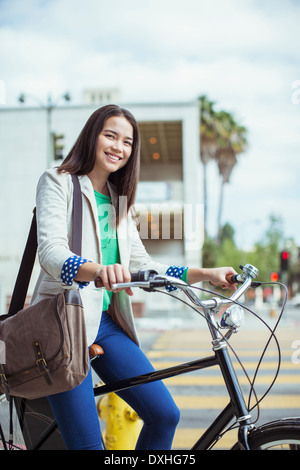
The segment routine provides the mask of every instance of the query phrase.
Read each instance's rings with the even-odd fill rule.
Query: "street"
[[[157,370],[212,355],[211,340],[205,321],[194,312],[176,312],[176,314],[153,312],[145,317],[136,319],[142,348]],[[173,443],[173,450],[189,450],[229,401],[225,385],[218,367],[211,368],[185,374],[165,380],[165,384],[169,389],[182,414]],[[289,307],[276,330],[276,336],[280,344],[281,352],[281,368],[275,384],[267,396],[260,404],[257,425],[285,417],[300,416],[300,396],[299,392],[300,378],[300,309]],[[270,335],[270,331],[259,321],[247,313],[245,317],[245,325],[231,338],[230,343],[252,380],[259,360]],[[274,378],[278,364],[278,352],[273,339],[261,363],[254,386],[258,399],[266,392]],[[234,356],[231,354],[247,405],[250,388],[247,378]],[[224,435],[214,448],[219,449],[230,449],[236,441],[236,431],[231,431]],[[8,403],[3,399],[0,408],[0,416],[4,430],[8,425]],[[278,312],[273,316],[266,308],[262,316],[272,329],[276,323],[278,318]],[[15,422],[15,433],[19,435],[17,441],[22,445],[22,437]],[[257,408],[250,411],[254,422],[257,417]],[[255,397],[252,396],[250,407],[255,406]],[[105,430],[105,423],[101,421],[101,429]]]
[[[213,421],[229,401],[228,396],[221,374],[217,366],[209,369],[198,371],[168,379],[165,382],[181,412],[181,419],[174,440],[173,449],[189,449],[195,443],[202,433]],[[142,346],[156,369],[160,369],[199,358],[211,355],[211,338],[203,319],[184,318],[181,325],[177,315],[177,320],[170,317],[162,319],[156,315],[151,319],[141,319],[139,323]],[[300,396],[299,392],[300,378],[300,310],[295,308],[287,308],[276,332],[281,350],[281,363],[280,372],[275,384],[259,407],[259,418],[256,425],[284,417],[300,416]],[[252,379],[259,360],[270,334],[269,330],[260,322],[247,314],[245,324],[238,333],[232,336],[230,342],[250,377]],[[272,340],[261,364],[254,386],[258,399],[266,392],[274,377],[278,364],[278,352],[274,340]],[[233,355],[233,360],[237,367],[236,371],[247,403],[250,388],[249,383],[242,369]],[[236,431],[229,431],[214,448],[228,448],[236,442]],[[278,319],[277,315],[271,316],[267,309],[262,317],[272,329]],[[251,411],[253,422],[257,417],[257,408]],[[251,408],[255,403],[255,396],[251,397]],[[143,330],[143,324],[148,326]]]

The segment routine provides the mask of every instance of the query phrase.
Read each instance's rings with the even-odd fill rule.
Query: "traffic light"
[[[62,160],[63,158],[63,153],[64,145],[62,141],[64,138],[65,137],[64,134],[59,134],[51,133],[51,139],[52,155],[54,160]]]
[[[280,266],[281,272],[283,272],[288,271],[289,265],[289,252],[285,250],[280,253]]]
[[[279,278],[279,276],[278,272],[273,272],[270,274],[270,278],[272,282],[277,282]]]

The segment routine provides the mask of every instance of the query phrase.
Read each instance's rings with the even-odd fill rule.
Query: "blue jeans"
[[[145,385],[141,385],[118,393],[120,397],[128,403],[138,414],[144,423],[136,446],[136,450],[167,450],[171,449],[174,433],[179,420],[179,411],[163,382],[159,381]],[[75,450],[83,449],[98,450],[102,449],[100,426],[93,391],[92,375],[90,370],[88,375],[80,385],[69,391],[47,397],[52,409],[67,448]],[[93,362],[93,367],[98,376],[106,383],[124,379],[154,371],[152,365],[138,346],[115,324],[107,313],[103,312],[100,326],[96,341],[104,350],[104,355]]]

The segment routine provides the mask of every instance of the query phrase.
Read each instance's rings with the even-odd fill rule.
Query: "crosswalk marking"
[[[171,358],[173,357],[184,358],[199,358],[209,354],[208,353],[207,349],[195,350],[196,349],[184,350],[180,350],[180,345],[179,348],[175,350],[171,349],[164,350],[164,349],[157,350],[152,350],[147,353],[148,359],[163,358],[167,357]],[[237,351],[238,357],[260,357],[263,351],[255,350],[248,350]],[[281,358],[292,358],[293,349],[289,349],[283,350],[282,348],[281,353]],[[270,350],[265,353],[264,357],[266,358],[273,357],[278,358],[278,350]]]
[[[207,369],[196,371],[169,378],[164,380],[181,412],[181,419],[174,438],[173,449],[190,449],[206,429],[200,426],[211,424],[209,413],[217,415],[229,402],[229,398],[221,372],[218,366]],[[292,357],[293,352],[292,343],[297,335],[297,330],[288,328],[280,331],[279,336],[281,352],[281,358],[280,371],[275,384],[271,391],[260,404],[261,411],[268,414],[267,420],[276,419],[276,416],[300,415],[300,395],[297,387],[300,383],[300,364],[293,364]],[[156,371],[213,355],[210,333],[204,330],[181,330],[164,331],[147,354]],[[258,365],[259,360],[269,337],[269,333],[254,330],[233,336],[230,343],[244,366],[251,379]],[[278,365],[278,351],[276,345],[272,340],[259,368],[259,372],[255,380],[254,387],[259,399],[273,381]],[[249,389],[249,382],[233,353],[228,349],[240,384],[246,390],[244,399],[248,401]],[[237,442],[237,429],[228,433],[218,442],[214,448],[225,448],[229,449]],[[255,396],[251,397],[251,408],[255,403]]]
[[[154,368],[158,370],[165,368],[173,367],[177,365],[182,364],[184,361],[177,360],[179,361],[151,361]],[[278,361],[266,361],[261,363],[259,369],[262,370],[276,370],[278,366]],[[294,370],[295,372],[299,372],[299,364],[295,364],[291,361],[281,361],[281,369],[290,370]],[[259,361],[241,361],[247,371],[256,369]],[[234,363],[234,357],[233,360]]]
[[[205,428],[178,428],[176,431],[173,443],[173,447],[177,449],[187,449],[191,448],[193,444],[195,444],[205,431]],[[222,437],[222,439],[215,444],[214,449],[228,449],[232,448],[237,441],[237,430],[231,430]]]
[[[171,348],[177,349],[179,351],[186,349],[193,349],[199,351],[205,351],[207,352],[212,350],[212,345],[211,341],[207,342],[200,341],[196,342],[194,341],[186,342],[183,337],[174,341],[165,339],[163,340],[159,340],[154,344],[152,346],[152,350],[156,350],[160,349]],[[249,341],[237,342],[230,341],[229,344],[234,348],[249,348],[253,347],[253,341]],[[261,348],[266,344],[262,342],[263,343],[257,343]],[[288,347],[290,346],[290,342],[284,346]]]
[[[166,385],[175,386],[224,386],[224,380],[221,375],[217,376],[201,375],[183,374],[185,375],[170,378],[165,380]],[[300,384],[300,375],[296,375],[284,374],[277,377],[276,384]],[[274,375],[264,375],[256,377],[255,385],[270,385],[274,378]],[[249,381],[245,375],[238,376],[238,378],[240,385],[248,385]]]
[[[220,409],[224,408],[228,404],[229,400],[228,396],[221,396],[217,395],[213,396],[206,396],[174,395],[173,393],[173,398],[177,405],[181,409]],[[268,395],[262,402],[261,406],[265,409],[298,408],[300,409],[300,395],[279,395]]]

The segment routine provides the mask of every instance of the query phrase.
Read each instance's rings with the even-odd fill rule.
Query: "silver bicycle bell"
[[[232,330],[236,330],[244,325],[244,310],[240,305],[234,304],[228,307],[222,316],[220,324],[221,328],[229,328]],[[245,279],[247,275],[253,279],[257,277],[259,273],[258,269],[252,265],[248,264],[244,266],[240,266],[243,272],[244,273],[240,276]]]

